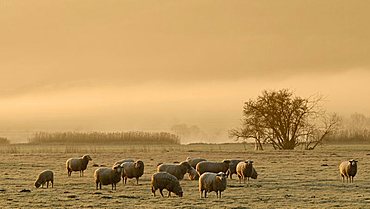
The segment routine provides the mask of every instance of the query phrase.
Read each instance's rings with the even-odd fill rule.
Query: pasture
[[[370,183],[369,172],[370,145],[326,145],[310,151],[297,149],[293,151],[278,151],[267,148],[263,151],[254,151],[252,145],[233,144],[217,145],[161,145],[156,146],[142,145],[138,146],[130,145],[80,145],[76,146],[56,145],[40,145],[19,144],[0,146],[0,208],[148,208],[336,208],[368,208],[370,204]],[[259,175],[257,180],[251,180],[249,186],[238,182],[236,174],[232,180],[228,179],[228,188],[224,191],[222,199],[217,199],[214,192],[210,193],[207,199],[200,199],[198,189],[198,181],[191,181],[186,178],[179,183],[183,186],[184,197],[180,198],[173,194],[170,198],[162,198],[157,190],[157,196],[153,197],[150,188],[150,177],[156,170],[156,165],[160,162],[172,162],[185,160],[188,156],[205,158],[214,161],[219,161],[225,159],[253,159],[255,167]],[[93,164],[110,166],[116,161],[125,158],[142,159],[145,164],[145,172],[136,186],[136,180],[132,179],[125,185],[119,181],[116,191],[112,191],[110,185],[104,186],[102,190],[96,190],[93,178],[94,169]],[[89,164],[84,177],[79,177],[78,172],[74,172],[71,177],[66,177],[65,160],[71,157],[78,157],[84,154],[89,154],[93,160]],[[358,171],[353,184],[342,183],[337,169],[340,162],[351,158],[358,159]],[[53,169],[55,177],[54,188],[35,188],[34,183],[38,173],[46,169]]]

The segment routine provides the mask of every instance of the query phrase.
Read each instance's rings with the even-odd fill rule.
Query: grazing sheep
[[[118,161],[113,164],[116,165],[121,165],[122,163],[129,162],[134,162],[134,160],[130,159],[125,159]]]
[[[68,176],[71,176],[72,171],[79,171],[80,173],[80,177],[84,175],[83,174],[84,170],[86,170],[88,163],[88,162],[92,160],[92,158],[88,155],[84,155],[83,157],[79,158],[71,158],[66,161],[66,167],[68,172]]]
[[[220,172],[227,173],[228,169],[229,169],[229,165],[230,161],[228,160],[224,160],[221,162],[216,162],[204,161],[197,164],[196,169],[199,174],[200,175],[201,175],[206,172],[218,173]]]
[[[166,172],[156,172],[158,173],[154,173],[151,178],[151,189],[154,196],[156,196],[155,193],[157,189],[159,189],[161,196],[164,197],[163,193],[163,189],[167,189],[169,191],[168,196],[169,198],[171,193],[172,192],[181,197],[183,196],[183,192],[178,179],[174,176],[173,175]]]
[[[232,179],[232,176],[233,174],[237,174],[236,169],[237,164],[243,160],[230,160],[229,169],[227,173],[227,176],[230,176],[230,179]]]
[[[136,178],[138,185],[138,180],[144,173],[144,165],[143,161],[139,160],[135,162],[125,162],[121,164],[121,165],[123,169],[122,175],[123,183],[126,184],[127,182],[127,178]]]
[[[238,163],[236,169],[239,180],[239,183],[241,183],[241,180],[242,178],[245,184],[245,180],[246,178],[249,184],[249,178],[253,176],[253,178],[257,178],[257,172],[254,170],[253,165],[253,161],[251,160],[247,160]]]
[[[102,189],[102,185],[106,185],[110,184],[112,185],[112,189],[116,190],[116,184],[121,180],[122,170],[123,170],[121,166],[119,165],[115,165],[111,168],[99,168],[95,170],[94,175],[96,185],[96,189],[98,189],[98,185],[99,185],[99,189]]]
[[[226,174],[222,172],[217,173],[205,172],[199,178],[199,186],[200,198],[204,197],[203,196],[203,190],[205,199],[207,196],[207,192],[210,192],[215,191],[217,196],[217,198],[221,198],[221,193],[226,189],[227,185],[227,181]]]
[[[198,180],[199,179],[199,175],[197,171],[192,167],[188,172],[189,181],[190,180]]]
[[[178,180],[182,180],[183,179],[185,174],[192,168],[188,162],[186,161],[185,161],[178,164],[162,164],[157,167],[157,171],[160,172],[167,172],[175,176]]]
[[[35,182],[35,187],[38,188],[39,188],[41,184],[42,188],[46,182],[47,184],[47,189],[49,185],[49,180],[51,183],[53,189],[54,176],[53,172],[50,170],[45,170],[43,171],[39,174],[38,178]]]
[[[357,162],[359,161],[351,159],[353,160],[347,161],[345,161],[340,164],[339,168],[340,174],[342,177],[342,182],[344,182],[344,177],[346,177],[348,184],[348,179],[350,180],[350,184],[352,182],[353,184],[353,179],[357,172]]]
[[[197,164],[200,162],[207,161],[206,159],[200,158],[195,158],[187,157],[186,161],[195,169]]]

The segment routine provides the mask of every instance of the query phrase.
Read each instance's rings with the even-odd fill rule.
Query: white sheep
[[[86,170],[88,163],[88,162],[92,160],[92,158],[88,155],[84,155],[83,157],[79,158],[71,158],[66,161],[66,167],[68,174],[68,176],[71,176],[72,171],[79,171],[80,173],[80,177],[84,175],[83,174],[84,170]]]
[[[121,164],[121,166],[123,169],[122,176],[124,185],[127,181],[127,178],[136,178],[138,185],[138,180],[144,173],[144,165],[143,161],[139,160],[135,162],[125,162]]]
[[[215,191],[217,196],[217,198],[221,198],[221,193],[226,189],[227,185],[227,181],[226,174],[222,172],[218,173],[204,172],[199,178],[199,186],[200,198],[204,197],[203,196],[203,190],[205,199],[207,196],[207,192],[210,192]]]
[[[96,185],[96,189],[98,189],[98,184],[99,186],[99,188],[102,189],[102,185],[107,185],[111,184],[112,185],[112,189],[116,190],[116,185],[121,179],[122,172],[123,170],[121,166],[119,165],[115,165],[111,168],[99,168],[95,170],[94,175]]]
[[[213,162],[207,161],[199,162],[196,167],[197,172],[201,175],[206,172],[218,173],[220,172],[227,173],[228,169],[229,169],[229,165],[230,161],[228,160],[224,160],[221,162]]]
[[[353,184],[353,179],[357,172],[357,162],[359,161],[351,159],[353,160],[351,160],[342,162],[339,166],[340,175],[342,176],[342,182],[344,182],[344,177],[346,177],[348,184],[348,179],[350,180],[350,184],[352,182]]]
[[[207,161],[206,159],[200,158],[195,158],[187,157],[186,161],[189,162],[190,165],[195,169],[197,164],[200,162]]]
[[[183,191],[178,179],[174,176],[166,172],[156,172],[158,173],[154,173],[151,178],[151,189],[154,196],[156,196],[155,193],[157,189],[159,189],[161,196],[164,197],[163,193],[163,189],[167,189],[169,191],[168,196],[169,198],[172,192],[181,197],[183,196]]]
[[[54,175],[52,171],[50,170],[45,170],[41,172],[38,176],[37,180],[35,182],[35,187],[38,188],[41,186],[43,187],[46,182],[47,185],[47,189],[49,185],[49,182],[51,182],[52,189],[53,187],[54,179]]]
[[[161,164],[157,167],[157,171],[160,172],[167,172],[175,176],[178,180],[182,180],[184,176],[188,171],[192,169],[192,168],[188,162],[186,161],[185,161],[178,164]]]
[[[249,178],[251,177],[255,179],[257,178],[257,173],[253,167],[253,161],[251,160],[248,160],[240,162],[237,164],[236,171],[239,179],[239,183],[241,183],[241,180],[242,178],[245,184],[245,180],[246,178],[249,184]]]

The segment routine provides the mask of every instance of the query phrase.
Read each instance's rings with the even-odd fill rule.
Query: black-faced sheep
[[[227,173],[228,169],[229,169],[229,165],[230,161],[228,160],[224,160],[221,162],[213,162],[207,161],[199,162],[196,167],[197,172],[201,175],[206,172],[218,173],[220,172]]]
[[[348,178],[351,184],[351,181],[353,184],[353,179],[357,172],[357,162],[359,161],[351,159],[353,160],[347,161],[342,162],[339,166],[340,175],[342,176],[342,182],[344,182],[344,178],[345,176],[348,184]]]
[[[236,169],[237,164],[243,160],[230,160],[229,169],[227,173],[227,176],[230,176],[230,179],[232,179],[232,176],[233,174],[237,174]]]
[[[175,176],[178,180],[182,180],[187,172],[192,169],[192,168],[188,162],[186,161],[185,161],[178,164],[161,164],[157,167],[157,171],[160,172],[167,172]]]
[[[111,168],[99,168],[95,170],[94,175],[96,186],[96,188],[97,190],[99,185],[99,189],[102,189],[102,185],[107,185],[111,184],[112,185],[112,189],[116,190],[116,184],[121,180],[122,170],[123,170],[121,166],[119,165],[115,165]]]
[[[222,172],[215,174],[217,173],[204,172],[199,178],[199,186],[200,198],[204,197],[203,196],[203,190],[205,199],[207,196],[207,192],[210,192],[215,191],[217,196],[217,198],[221,198],[221,193],[226,189],[227,185],[227,181],[226,174]]]
[[[178,179],[174,176],[166,172],[156,172],[158,173],[154,173],[151,178],[151,190],[154,196],[157,189],[159,189],[161,195],[163,198],[163,189],[167,189],[169,192],[168,197],[170,197],[171,191],[180,197],[184,196],[183,195],[183,191]]]
[[[49,182],[51,182],[51,186],[53,187],[54,179],[54,175],[52,171],[50,170],[45,170],[41,172],[38,177],[36,181],[35,182],[35,187],[38,188],[41,186],[43,187],[46,182],[47,185],[47,189],[49,185]]]
[[[80,176],[84,176],[83,175],[84,170],[86,170],[88,163],[88,162],[92,160],[92,158],[88,155],[84,155],[83,157],[79,158],[71,158],[66,161],[66,168],[68,172],[68,176],[71,176],[72,171],[78,171],[80,172]]]
[[[123,169],[122,176],[124,185],[125,184],[127,183],[127,178],[136,178],[138,185],[138,180],[144,173],[144,165],[143,161],[139,160],[135,162],[125,162],[121,164],[121,165]]]

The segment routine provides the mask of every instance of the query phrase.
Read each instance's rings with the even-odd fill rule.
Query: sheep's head
[[[183,193],[182,189],[180,185],[174,187],[173,192],[180,197],[183,197]]]
[[[245,163],[249,164],[247,165],[252,165],[253,163],[253,161],[248,159],[248,160],[245,161]]]
[[[82,158],[86,160],[91,161],[93,159],[88,155],[84,155]]]
[[[139,160],[137,161],[136,161],[134,165],[136,169],[139,169],[144,168],[144,164],[143,161]]]
[[[225,186],[226,184],[226,174],[222,172],[220,172],[216,174],[216,182],[219,183],[225,182]]]
[[[122,170],[122,166],[118,164],[119,165],[114,165],[112,169],[117,173],[121,173],[123,169]]]
[[[42,185],[37,181],[35,183],[35,187],[38,188]]]
[[[357,166],[357,162],[359,161],[353,159],[349,161],[352,167],[353,166]]]

